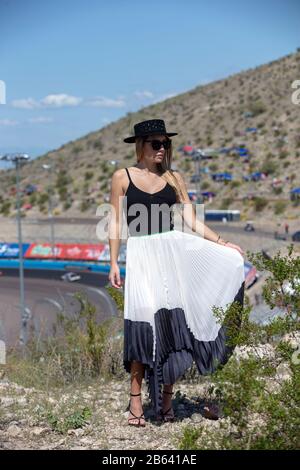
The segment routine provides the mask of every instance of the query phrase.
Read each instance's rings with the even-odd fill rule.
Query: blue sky
[[[273,60],[295,51],[300,45],[300,0],[254,0],[250,1],[220,0],[159,0],[146,1],[126,0],[0,0],[0,79],[6,83],[6,104],[0,104],[0,152],[25,151],[34,157],[104,126],[108,123],[150,104],[189,90],[195,87]]]

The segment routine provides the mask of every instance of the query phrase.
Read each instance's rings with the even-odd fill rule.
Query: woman
[[[120,169],[113,174],[111,188],[111,203],[115,210],[114,225],[119,235],[122,223],[120,201],[126,202],[125,211],[130,236],[127,241],[126,270],[124,297],[124,369],[131,374],[131,386],[128,425],[145,426],[141,395],[142,378],[146,379],[150,398],[158,420],[165,422],[174,420],[172,405],[173,383],[195,362],[200,374],[210,374],[221,364],[225,364],[233,351],[226,342],[226,329],[211,311],[213,306],[224,308],[236,301],[242,308],[244,293],[244,266],[243,251],[239,246],[224,240],[217,234],[197,219],[183,179],[180,173],[171,169],[172,157],[172,142],[170,137],[178,134],[166,132],[164,120],[155,119],[137,123],[134,127],[134,135],[126,138],[123,142],[136,144],[137,164],[130,168]],[[117,262],[120,240],[120,236],[109,238],[111,257],[109,279],[113,287],[121,288],[120,274]],[[172,207],[179,207],[182,219],[196,235],[174,228]]]

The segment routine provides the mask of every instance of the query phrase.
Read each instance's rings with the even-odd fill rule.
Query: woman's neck
[[[143,163],[138,163],[134,166],[137,168],[141,170],[145,173],[150,173],[159,174],[161,173],[158,167],[159,166],[155,164],[153,165],[149,165],[149,166]]]

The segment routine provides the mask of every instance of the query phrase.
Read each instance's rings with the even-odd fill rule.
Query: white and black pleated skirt
[[[213,373],[219,365],[225,365],[234,349],[227,344],[226,326],[213,314],[212,306],[221,307],[225,310],[235,301],[243,308],[245,279],[243,256],[235,249],[207,240],[202,237],[174,229],[165,232],[139,236],[130,236],[127,241],[126,268],[124,291],[124,369],[130,373],[131,361],[138,361],[145,365],[144,377],[147,382],[150,400],[156,413],[160,413],[162,405],[162,385],[175,383],[192,365],[194,361],[200,374],[204,375]]]

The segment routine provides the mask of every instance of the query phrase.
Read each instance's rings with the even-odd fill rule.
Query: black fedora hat
[[[157,134],[169,136],[169,137],[179,134],[177,133],[170,133],[166,131],[165,122],[160,119],[153,119],[149,120],[143,121],[134,125],[134,135],[124,139],[124,142],[129,143],[134,143],[137,137],[141,137],[149,135],[153,135]]]

